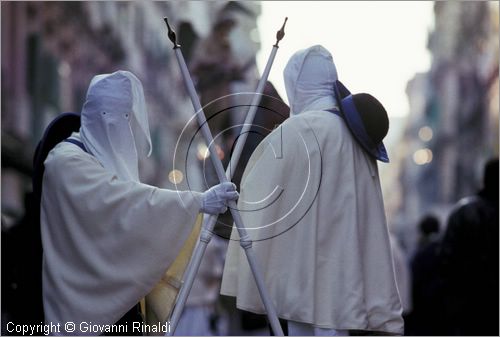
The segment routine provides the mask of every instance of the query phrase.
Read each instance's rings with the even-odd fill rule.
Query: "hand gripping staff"
[[[237,165],[256,112],[268,76],[278,48],[278,43],[284,36],[284,28],[287,18],[277,34],[277,39],[267,63],[248,112],[234,151],[225,175],[222,163],[217,154],[214,146],[209,146],[210,156],[220,182],[230,181]],[[228,205],[236,225],[240,238],[240,244],[245,251],[247,259],[268,316],[269,321],[275,335],[283,335],[276,312],[266,288],[252,248],[252,243],[246,231],[235,201],[230,201]],[[213,215],[204,223],[199,242],[188,267],[186,276],[173,312],[170,322],[170,330],[168,335],[173,335],[198,270],[207,245],[211,239],[217,216]],[[188,70],[179,44],[177,44],[176,35],[169,25],[167,18],[164,18],[168,31],[168,36],[174,45],[174,50],[186,88],[193,104],[197,120],[202,134],[207,144],[213,144],[213,138],[211,133],[198,97]]]

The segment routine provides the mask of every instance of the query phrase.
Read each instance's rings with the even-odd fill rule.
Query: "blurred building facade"
[[[498,3],[486,2],[458,2],[447,1],[434,3],[435,28],[429,35],[428,46],[432,56],[431,70],[418,74],[407,84],[410,112],[403,139],[398,148],[400,191],[400,204],[394,220],[401,231],[406,233],[410,250],[415,243],[415,226],[424,214],[432,212],[444,219],[449,207],[464,196],[474,194],[481,186],[483,164],[491,157],[498,156],[499,145],[499,18]]]
[[[1,2],[2,82],[1,112],[2,156],[2,225],[6,227],[23,213],[23,194],[31,189],[31,163],[34,149],[48,123],[59,113],[69,111],[80,112],[91,78],[98,73],[109,73],[120,69],[133,71],[143,83],[148,108],[153,145],[153,157],[141,163],[141,178],[144,182],[167,188],[174,188],[177,182],[180,188],[188,188],[181,183],[187,172],[177,171],[172,174],[173,156],[178,136],[193,113],[192,105],[185,91],[171,43],[167,38],[163,16],[167,17],[176,31],[189,65],[190,57],[197,45],[208,38],[220,20],[230,18],[234,23],[227,37],[228,56],[233,64],[248,63],[245,75],[238,79],[238,83],[252,89],[257,80],[255,56],[260,46],[256,24],[260,9],[259,3],[238,3],[226,1],[210,2],[155,2],[141,1],[119,2],[5,2]],[[191,165],[185,170],[193,170],[190,175],[199,179],[191,179],[190,188],[201,189],[201,165]],[[200,60],[211,55],[199,55]],[[187,144],[178,144],[183,150]]]

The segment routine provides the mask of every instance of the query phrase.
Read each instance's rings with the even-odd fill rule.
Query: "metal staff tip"
[[[277,42],[276,40],[275,46],[278,47],[278,44],[285,35],[285,31],[284,30],[286,23],[288,19],[288,17],[285,17],[285,20],[282,27],[281,28],[277,33],[276,36]]]
[[[166,24],[168,31],[168,36],[171,41],[174,45],[174,49],[181,47],[179,46],[181,45],[177,44],[177,39],[175,31],[172,29],[168,22],[168,18],[164,16],[164,20]]]

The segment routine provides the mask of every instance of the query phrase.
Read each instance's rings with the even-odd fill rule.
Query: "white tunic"
[[[308,83],[300,82],[300,90],[286,87],[294,115],[264,139],[254,152],[247,166],[242,180],[240,198],[238,203],[245,226],[251,228],[249,232],[257,259],[263,270],[265,282],[279,317],[321,328],[341,330],[360,329],[402,334],[403,330],[402,309],[396,285],[390,244],[376,161],[359,146],[340,117],[323,109],[335,108],[335,101],[327,89],[309,89]],[[257,313],[265,312],[243,250],[239,245],[237,232],[234,227],[227,255],[221,290],[222,294],[237,297],[237,308]],[[293,69],[297,76],[290,76],[296,83],[298,74],[305,74],[302,68],[307,62],[300,58]],[[309,81],[314,85],[330,86],[328,81]],[[336,77],[335,70],[315,72],[329,74]],[[312,61],[322,62],[323,58],[317,54]],[[320,69],[329,69],[324,63]],[[315,92],[319,94],[311,99]]]
[[[113,324],[151,290],[174,259],[191,231],[199,210],[199,192],[179,192],[161,189],[134,181],[121,180],[100,165],[97,159],[73,144],[63,142],[56,146],[49,154],[45,162],[41,215],[41,227],[44,252],[43,263],[43,292],[46,323],[63,324],[71,320],[77,327],[76,334],[99,334],[78,331],[79,322],[98,324]],[[67,334],[61,327],[60,333]]]

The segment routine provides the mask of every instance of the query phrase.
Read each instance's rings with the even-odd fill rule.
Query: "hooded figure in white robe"
[[[151,290],[175,258],[193,228],[199,211],[214,213],[225,211],[225,201],[237,198],[231,183],[218,185],[203,193],[188,191],[172,191],[144,184],[139,181],[138,160],[151,152],[151,142],[144,95],[141,82],[128,71],[118,71],[114,73],[93,77],[82,112],[80,133],[72,133],[71,142],[61,142],[50,151],[45,162],[41,208],[41,231],[43,246],[43,298],[46,323],[61,324],[60,334],[99,334],[103,331],[80,330],[80,322],[98,325],[113,324]],[[75,322],[75,331],[65,330],[65,322]]]
[[[265,282],[279,317],[292,322],[309,324],[312,328],[311,333],[316,333],[318,329],[330,329],[332,334],[341,330],[366,330],[398,334],[403,334],[402,308],[396,285],[388,231],[376,160],[359,145],[340,116],[330,111],[338,108],[334,90],[337,73],[331,54],[321,46],[314,46],[293,54],[284,71],[285,85],[291,109],[291,117],[261,142],[251,157],[243,175],[238,206],[253,243],[253,249],[263,270]],[[243,250],[239,244],[237,232],[234,227],[228,250],[221,289],[222,295],[236,296],[238,308],[260,314],[265,311]]]

